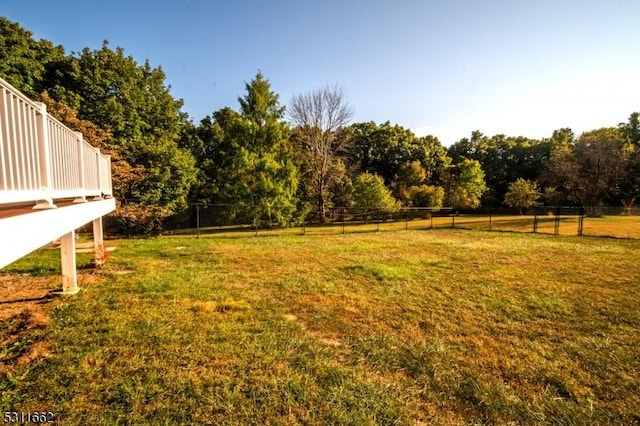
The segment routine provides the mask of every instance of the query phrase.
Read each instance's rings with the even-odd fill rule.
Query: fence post
[[[536,207],[535,211],[534,212],[533,228],[533,232],[534,234],[537,233],[538,223],[539,207]]]
[[[430,212],[430,229],[433,229],[433,212]]]
[[[585,210],[584,206],[581,206],[579,210],[579,217],[578,232],[578,236],[583,236],[583,226],[584,222]]]
[[[255,235],[253,236],[257,237],[258,235],[258,209],[257,204],[254,204],[254,221]]]
[[[455,227],[455,212],[452,212],[452,221],[451,228],[454,229]]]
[[[554,225],[554,235],[557,236],[559,235],[560,219],[561,207],[557,205],[555,214],[556,213]]]
[[[405,208],[405,230],[408,230],[408,213],[409,209],[407,208]]]
[[[197,240],[200,236],[200,214],[199,203],[196,202],[195,204],[196,208],[196,230],[197,228],[196,236]]]
[[[342,222],[342,233],[344,236],[345,232],[345,209],[343,206],[341,214]]]
[[[489,220],[489,231],[492,231],[492,212],[491,208],[488,208]]]

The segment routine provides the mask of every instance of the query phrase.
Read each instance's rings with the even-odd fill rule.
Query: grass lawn
[[[438,229],[434,230],[313,235],[172,237],[110,241],[118,248],[101,271],[82,270],[80,294],[46,302],[50,319],[45,326],[25,332],[29,311],[0,321],[0,411],[52,410],[65,425],[110,424],[341,424],[638,424],[640,417],[640,241]],[[37,279],[57,286],[58,254],[44,249],[2,270],[11,277],[21,277],[25,286]],[[41,345],[40,356],[27,356],[32,345]],[[22,277],[35,271],[39,277]]]

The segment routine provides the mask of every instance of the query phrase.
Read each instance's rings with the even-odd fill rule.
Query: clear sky
[[[434,134],[447,146],[477,129],[488,135],[499,133],[539,138],[550,136],[554,128],[571,127],[576,133],[625,121],[633,111],[640,111],[640,1],[636,0],[269,0],[111,0],[107,1],[71,0],[0,0],[0,14],[32,31],[34,35],[64,46],[67,52],[101,48],[102,40],[108,40],[111,47],[121,46],[141,64],[146,59],[165,70],[173,96],[184,99],[184,109],[196,122],[224,105],[238,109],[237,97],[244,94],[244,83],[261,70],[285,105],[296,94],[336,83],[346,89],[355,110],[354,121],[390,121],[411,129],[420,135]]]

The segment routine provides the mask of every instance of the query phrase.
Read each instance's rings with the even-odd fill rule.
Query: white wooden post
[[[45,103],[37,103],[41,110],[37,113],[38,144],[40,159],[40,169],[41,182],[39,182],[39,189],[46,192],[46,196],[33,207],[35,209],[45,209],[58,207],[53,202],[52,196],[53,186],[53,180],[51,166],[51,154],[47,115],[47,109]]]
[[[107,184],[108,192],[105,198],[112,198],[113,196],[112,176],[111,163],[111,155],[105,155],[105,157],[107,161]]]
[[[101,164],[100,160],[101,158],[101,154],[99,149],[96,149],[95,153],[96,157],[96,161],[97,169],[96,167],[97,179],[98,189],[102,191],[101,172]],[[101,199],[102,195],[96,197],[96,199]]]
[[[99,218],[93,220],[94,258],[94,263],[96,266],[103,265],[105,261],[105,254],[103,234],[103,224],[102,217],[97,217]]]
[[[84,154],[84,145],[83,136],[81,132],[74,132],[77,138],[79,165],[80,190],[82,194],[81,196],[77,196],[74,200],[74,203],[82,203],[87,202],[86,197],[85,167]]]
[[[63,294],[74,294],[78,292],[76,264],[76,256],[75,252],[76,248],[75,237],[75,231],[66,234],[61,237],[61,243],[60,247],[61,253],[62,278],[63,290]]]

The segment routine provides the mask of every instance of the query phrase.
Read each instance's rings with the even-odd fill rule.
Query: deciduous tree
[[[73,65],[59,70],[55,80],[56,86],[66,88],[62,93],[68,98],[72,92],[78,99],[78,117],[91,121],[112,135],[111,142],[131,166],[141,168],[140,179],[132,182],[123,196],[143,205],[164,206],[168,212],[176,211],[186,206],[189,191],[197,176],[193,157],[188,150],[179,148],[179,143],[188,117],[181,112],[182,101],[174,99],[165,83],[165,75],[161,68],[152,68],[148,61],[140,66],[132,56],[126,56],[122,48],[111,49],[106,41],[100,50],[85,49],[71,60]]]
[[[297,128],[295,134],[295,140],[305,152],[299,158],[301,162],[301,173],[309,197],[314,201],[320,223],[324,220],[325,212],[325,207],[332,194],[331,187],[341,178],[332,173],[338,169],[333,167],[336,160],[347,152],[350,140],[345,133],[340,134],[339,131],[348,124],[353,114],[353,110],[347,101],[345,91],[336,86],[332,87],[328,86],[317,90],[303,94],[295,95],[290,104],[289,115],[292,122]]]
[[[480,204],[480,198],[487,189],[485,181],[485,175],[479,162],[475,160],[463,159],[461,162],[450,168],[447,186],[446,187],[446,200],[448,205],[456,209],[460,209],[477,208]]]
[[[622,195],[621,186],[628,175],[626,175],[629,156],[633,151],[629,142],[623,136],[617,128],[604,128],[583,133],[573,145],[561,145],[555,149],[549,163],[550,182],[566,195],[570,201],[584,206],[597,208],[607,202],[615,202]]]
[[[366,172],[357,176],[353,184],[353,196],[354,206],[363,209],[365,214],[375,210],[379,210],[385,212],[393,212],[398,210],[399,204],[392,195],[389,189],[385,186],[384,181],[380,176]]]
[[[520,178],[510,184],[504,200],[507,205],[511,207],[515,207],[519,209],[519,213],[522,214],[522,209],[530,207],[536,204],[542,195],[539,190],[537,182]]]

